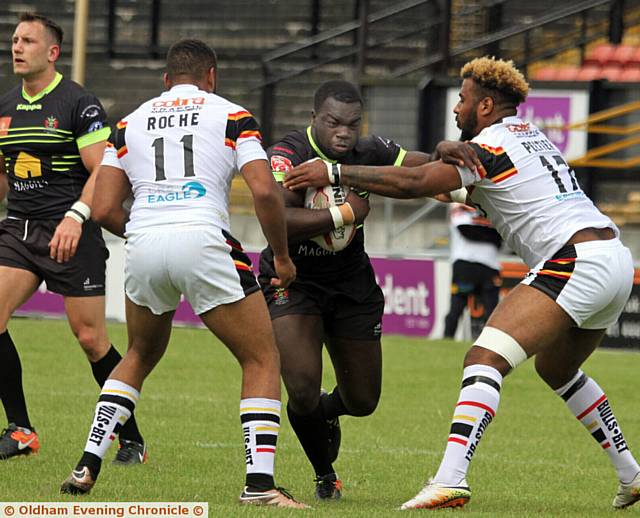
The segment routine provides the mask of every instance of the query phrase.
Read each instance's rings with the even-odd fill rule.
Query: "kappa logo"
[[[83,283],[85,286],[90,284],[90,279],[88,276]]]

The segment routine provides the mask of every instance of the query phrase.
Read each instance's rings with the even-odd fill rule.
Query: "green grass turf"
[[[343,445],[336,467],[345,485],[341,502],[313,503],[313,474],[285,418],[278,445],[277,482],[291,490],[296,497],[315,506],[311,513],[241,507],[235,502],[243,484],[244,464],[238,409],[241,370],[226,349],[204,329],[175,329],[166,355],[146,382],[136,414],[150,451],[149,464],[133,468],[116,468],[106,461],[96,487],[85,501],[208,501],[210,516],[308,515],[321,516],[395,516],[398,505],[415,494],[427,477],[436,472],[445,442],[460,381],[461,361],[469,344],[390,337],[384,337],[384,372],[382,400],[375,414],[366,418],[342,417]],[[464,510],[447,511],[472,516],[605,516],[613,513],[610,506],[618,483],[605,453],[567,410],[562,401],[541,383],[529,361],[508,378],[503,389],[501,406],[474,459],[469,478],[474,497]],[[20,352],[31,419],[40,434],[42,446],[40,455],[0,462],[0,501],[73,501],[76,497],[58,495],[59,486],[82,452],[98,392],[83,354],[63,321],[16,319],[10,323],[10,330]],[[637,353],[605,351],[597,351],[586,365],[586,372],[595,378],[607,392],[631,448],[640,449],[640,419],[637,394],[640,357]],[[111,340],[123,351],[126,342],[124,325],[110,325]],[[324,386],[332,389],[333,372],[326,368]],[[627,513],[640,515],[640,505]],[[115,454],[115,446],[107,457],[109,462]]]

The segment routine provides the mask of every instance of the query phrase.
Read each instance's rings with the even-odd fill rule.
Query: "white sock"
[[[261,474],[273,477],[276,446],[280,425],[281,401],[263,398],[247,398],[240,401],[240,415],[243,431],[245,450],[246,471],[248,476],[254,474]]]
[[[604,392],[595,381],[579,370],[575,377],[568,383],[555,391],[558,395],[562,397],[573,414],[585,427],[607,453],[617,473],[619,480],[626,483],[630,482],[640,470],[639,465],[629,450],[619,425]]]
[[[115,439],[121,427],[132,414],[136,403],[139,397],[139,392],[132,387],[118,380],[108,379],[102,388],[85,448],[85,451],[96,455],[102,459]]]
[[[493,419],[499,404],[502,379],[500,372],[490,366],[482,365],[474,365],[464,368],[462,386],[459,398],[455,409],[446,449],[440,466],[433,480],[448,485],[459,485],[464,483],[469,465],[486,428]]]

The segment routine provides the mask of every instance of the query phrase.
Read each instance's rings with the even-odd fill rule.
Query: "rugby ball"
[[[341,186],[326,186],[321,188],[312,187],[307,189],[305,197],[305,207],[309,209],[326,209],[343,204],[345,202],[347,193]],[[336,252],[344,249],[352,240],[356,233],[356,226],[353,224],[348,224],[321,235],[313,237],[310,239],[327,251]]]

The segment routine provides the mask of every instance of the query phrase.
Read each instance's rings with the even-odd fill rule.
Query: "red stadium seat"
[[[585,58],[584,63],[586,65],[596,65],[598,64],[602,66],[608,64],[611,60],[614,53],[616,49],[616,46],[611,44],[600,44],[594,48],[589,52]]]
[[[591,81],[602,78],[601,67],[594,65],[586,65],[580,68],[576,76],[576,81]]]
[[[601,68],[601,76],[609,81],[614,82],[618,80],[621,74],[623,69],[618,65],[608,65]]]
[[[631,65],[624,68],[623,69],[619,77],[618,76],[618,81],[623,82],[640,82],[640,65]]]
[[[566,67],[558,68],[555,78],[556,81],[572,81],[576,80],[577,75],[580,69],[574,66],[570,66]]]
[[[636,59],[636,55],[638,48],[634,46],[628,45],[618,45],[615,49],[611,57],[611,61],[619,64],[624,66],[628,64],[637,62]],[[637,57],[640,58],[640,55]]]
[[[541,81],[551,81],[555,79],[557,74],[559,70],[556,66],[546,66],[538,69],[533,75],[533,79]]]

